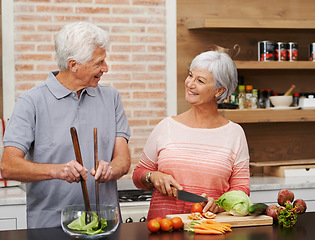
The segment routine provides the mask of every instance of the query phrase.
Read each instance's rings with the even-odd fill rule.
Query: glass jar
[[[244,109],[245,107],[245,86],[243,85],[239,85],[238,88],[238,101],[239,109]]]

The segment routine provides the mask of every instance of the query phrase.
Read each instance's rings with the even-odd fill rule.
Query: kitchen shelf
[[[273,161],[251,162],[248,164],[252,167],[262,167],[265,175],[269,175],[273,176],[282,177],[291,176],[289,175],[294,176],[294,174],[301,174],[301,176],[306,176],[307,174],[310,170],[313,172],[308,175],[313,175],[315,168],[315,159],[301,159],[297,160],[291,160]]]
[[[241,51],[235,62],[239,75],[244,77],[244,85],[252,85],[257,89],[270,89],[280,93],[286,91],[292,83],[296,85],[295,92],[315,92],[315,62],[308,61],[309,45],[315,38],[315,15],[311,13],[315,5],[314,1],[306,1],[302,4],[288,5],[286,0],[276,1],[273,7],[261,1],[252,1],[250,5],[243,6],[242,11],[234,11],[240,7],[238,1],[211,0],[207,1],[203,0],[191,1],[177,1],[177,72],[178,114],[188,110],[190,105],[186,104],[184,94],[184,85],[182,79],[186,79],[187,65],[197,54],[206,50],[209,45],[215,44],[232,49],[235,44],[241,45]],[[246,134],[251,160],[256,162],[265,161],[275,161],[285,159],[287,163],[295,159],[314,159],[315,109],[295,109],[285,110],[263,109],[218,109],[221,114],[233,122],[240,123]],[[298,43],[299,49],[299,61],[257,61],[257,43],[263,40],[280,41],[287,42],[294,41]],[[254,168],[253,174],[263,174],[262,168]]]
[[[255,28],[255,29],[259,28],[280,29],[315,29],[315,20],[297,20],[265,19],[233,19],[227,18],[229,19],[215,18],[186,18],[186,25],[187,29],[215,28]]]
[[[311,122],[315,121],[315,109],[301,110],[303,109],[286,110],[282,110],[260,109],[239,109],[235,110],[227,109],[219,109],[218,111],[225,117],[230,120],[237,123],[247,123],[282,122]]]
[[[311,61],[234,61],[238,69],[296,69],[314,69],[315,71],[315,62]]]
[[[249,165],[255,167],[273,167],[288,166],[305,165],[310,165],[314,164],[315,166],[315,159],[299,159],[297,160],[291,160],[273,161],[268,161],[254,162],[250,162]]]

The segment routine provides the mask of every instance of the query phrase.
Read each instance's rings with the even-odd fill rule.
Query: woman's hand
[[[177,181],[170,175],[163,173],[159,171],[153,171],[151,174],[150,179],[155,189],[156,189],[161,193],[168,196],[174,196],[172,188],[173,187],[179,190],[181,190],[183,189]]]
[[[206,203],[205,201],[202,205],[203,205],[203,212],[205,212],[209,211],[213,213],[219,213],[225,211],[224,209],[215,203],[215,199],[211,197],[209,197],[204,193],[203,192],[202,196],[208,199]]]

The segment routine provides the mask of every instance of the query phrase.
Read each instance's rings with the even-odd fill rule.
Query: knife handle
[[[171,186],[171,187],[174,197],[178,197],[178,189],[174,188],[176,187]]]

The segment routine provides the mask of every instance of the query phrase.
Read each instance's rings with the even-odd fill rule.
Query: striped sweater
[[[136,187],[143,189],[145,188],[140,179],[143,174],[148,171],[160,171],[164,173],[172,175],[175,180],[182,186],[184,190],[199,194],[205,193],[210,197],[216,199],[226,192],[234,190],[243,190],[248,196],[250,183],[249,174],[249,156],[246,138],[243,130],[238,124],[231,122],[221,127],[211,129],[195,128],[191,128],[178,122],[171,117],[167,117],[158,124],[152,132],[149,137],[144,148],[141,158],[134,171],[133,176],[133,180]],[[175,198],[163,195],[154,189],[151,201],[148,216],[148,220],[159,216],[164,217],[168,214],[173,214],[190,213],[192,203],[181,201]]]

